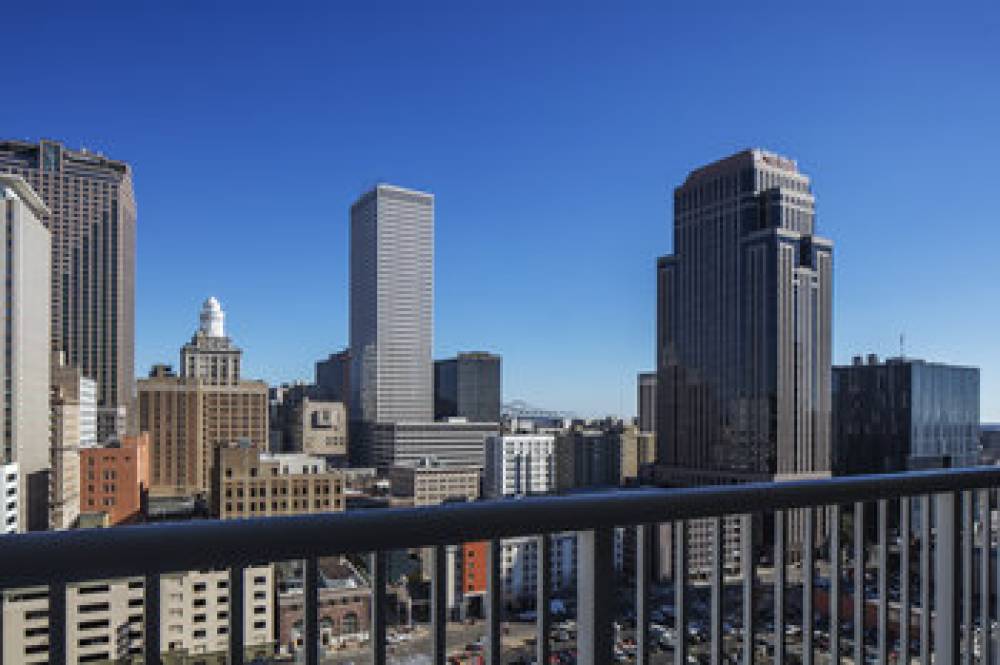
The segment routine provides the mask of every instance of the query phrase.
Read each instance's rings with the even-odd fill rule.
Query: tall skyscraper
[[[830,419],[832,242],[815,235],[815,205],[809,178],[798,170],[796,162],[763,150],[746,150],[692,172],[674,194],[673,254],[658,260],[658,463],[664,466],[661,479],[671,483],[690,485],[828,474],[831,469]]]
[[[135,385],[134,360],[134,288],[136,210],[130,165],[82,150],[72,151],[55,142],[44,140],[37,144],[18,141],[0,141],[0,171],[20,174],[30,183],[50,211],[42,218],[51,233],[51,350],[65,353],[66,364],[78,367],[98,384],[99,434],[101,440],[120,433],[127,411],[133,404]]]
[[[433,420],[433,381],[432,366],[434,198],[431,194],[381,184],[360,197],[352,206],[350,214],[350,283],[351,419],[366,426],[352,429],[364,440],[367,436],[367,424],[409,422],[427,423]],[[363,459],[369,452],[363,442],[359,454]]]
[[[499,422],[501,407],[501,356],[484,352],[460,353],[454,358],[435,361],[434,374],[435,418],[441,420],[451,417],[462,417],[473,422]]]
[[[20,176],[0,173],[0,265],[5,283],[3,294],[4,315],[0,338],[0,384],[2,388],[2,404],[0,410],[0,464],[16,463],[19,471],[19,525],[22,530],[46,529],[48,525],[48,480],[50,424],[49,400],[50,384],[50,271],[51,235],[42,222],[50,212],[29,184]]]

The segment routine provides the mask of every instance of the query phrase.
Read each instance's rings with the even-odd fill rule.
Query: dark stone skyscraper
[[[799,172],[795,161],[761,150],[747,150],[693,171],[674,193],[673,254],[658,260],[658,389],[657,446],[661,480],[672,484],[691,485],[827,474],[831,471],[830,423],[832,242],[815,235],[815,212],[809,177]]]
[[[51,233],[51,346],[53,353],[63,353],[68,365],[79,368],[85,376],[98,382],[98,435],[101,440],[121,432],[127,411],[133,406],[135,389],[134,354],[134,297],[136,210],[130,165],[97,154],[67,149],[59,143],[44,140],[37,144],[19,141],[0,141],[0,171],[23,175],[51,212],[43,221]]]

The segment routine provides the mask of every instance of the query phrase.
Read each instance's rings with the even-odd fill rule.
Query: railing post
[[[614,529],[603,527],[594,530],[578,532],[578,575],[577,579],[578,613],[578,631],[577,635],[579,656],[577,662],[581,665],[604,665],[613,662],[614,633],[613,622],[615,598],[614,589]]]
[[[832,505],[830,512],[830,604],[829,610],[830,662],[835,665],[840,665],[840,613],[841,541],[840,537],[841,515],[841,505]]]
[[[245,568],[240,565],[236,565],[229,569],[228,579],[229,595],[229,665],[244,665],[244,576]]]
[[[49,608],[48,612],[49,630],[49,663],[66,663],[66,598],[67,588],[65,582],[55,578],[49,585]]]
[[[959,591],[962,582],[960,528],[962,516],[961,507],[961,496],[959,492],[948,492],[935,495],[935,516],[936,536],[935,559],[935,632],[934,636],[935,650],[934,665],[958,665],[960,658],[960,598]]]
[[[974,514],[973,493],[969,491],[962,491],[962,518],[961,523],[962,533],[962,622],[964,629],[962,634],[963,650],[963,662],[967,665],[973,665],[974,637],[973,614],[973,595],[974,577],[973,554],[973,526]]]
[[[433,572],[431,582],[431,614],[432,660],[433,665],[445,665],[447,658],[447,645],[446,641],[447,623],[447,550],[445,545],[436,545],[431,551]],[[466,580],[462,579],[458,583],[463,586]]]
[[[710,655],[712,665],[722,665],[723,657],[722,613],[722,593],[724,584],[723,571],[723,559],[724,555],[723,538],[723,521],[721,517],[715,517],[708,519],[711,529],[712,551],[710,588],[711,606],[711,623],[710,628],[711,638],[711,651]]]
[[[812,665],[814,657],[813,642],[814,616],[813,605],[815,554],[814,540],[815,524],[815,509],[807,506],[804,510],[803,541],[802,580],[803,588],[802,611],[802,635],[803,665]]]
[[[774,516],[773,592],[774,608],[774,664],[783,665],[785,658],[785,568],[785,549],[786,545],[785,530],[785,511],[775,511]]]
[[[743,577],[743,665],[753,665],[754,661],[755,637],[755,591],[754,587],[755,577],[754,536],[754,515],[748,513],[742,517],[741,540],[741,570]]]
[[[144,627],[143,634],[144,656],[144,665],[159,665],[161,658],[160,626],[161,616],[161,602],[160,574],[147,574],[144,580]]]
[[[864,587],[865,567],[864,502],[855,502],[853,514],[854,578],[853,605],[854,641],[854,663],[865,663],[864,625]]]
[[[490,539],[488,547],[488,575],[486,597],[486,622],[487,632],[485,649],[486,665],[500,665],[502,660],[502,648],[501,631],[503,590],[502,569],[502,545],[500,539]]]
[[[653,572],[653,559],[656,553],[656,546],[655,539],[657,531],[657,525],[649,524],[642,524],[635,528],[637,532],[636,559],[636,634],[637,650],[636,665],[649,665],[651,656],[650,606],[651,602],[650,590]],[[548,659],[543,659],[539,657],[536,662],[548,665]]]
[[[369,630],[370,649],[372,665],[386,665],[386,648],[387,564],[387,559],[385,551],[374,551],[369,556],[369,566],[371,582],[371,616]]]
[[[319,569],[317,557],[309,557],[305,561],[303,593],[304,613],[304,641],[305,661],[306,665],[318,665],[320,657],[319,620],[318,614],[319,598]]]
[[[992,665],[992,659],[991,600],[992,585],[991,568],[991,503],[990,499],[991,491],[987,489],[980,492],[980,529],[981,533],[980,546],[980,614],[981,636],[981,662],[988,665]]]
[[[687,522],[682,520],[674,523],[673,541],[675,558],[674,573],[675,623],[676,636],[674,649],[675,665],[687,665],[687,636],[686,601],[686,589],[688,574],[688,544],[687,537],[688,533]]]
[[[887,500],[882,499],[877,502],[878,512],[877,524],[878,532],[878,641],[878,663],[888,663],[889,638],[888,593],[888,509]]]
[[[931,505],[930,496],[924,494],[920,499],[920,515],[921,519],[920,532],[921,547],[920,556],[920,592],[921,596],[920,639],[920,665],[931,665],[931,558],[930,554],[931,536]]]
[[[551,572],[552,565],[551,538],[549,534],[543,534],[538,537],[538,553],[536,575],[536,662],[548,664],[550,657],[550,645],[549,638],[551,623],[551,589],[552,585]]]
[[[909,665],[911,652],[910,645],[911,608],[910,587],[910,542],[911,520],[911,500],[907,497],[901,497],[899,501],[900,517],[899,525],[900,547],[900,599],[899,620],[900,662]]]

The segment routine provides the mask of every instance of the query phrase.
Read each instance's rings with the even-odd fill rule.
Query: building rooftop
[[[0,173],[0,187],[11,190],[17,197],[21,201],[30,208],[32,212],[39,220],[50,215],[51,211],[27,181],[20,175],[4,173]]]

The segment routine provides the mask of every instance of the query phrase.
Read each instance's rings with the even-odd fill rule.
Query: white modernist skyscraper
[[[432,361],[434,202],[432,194],[381,184],[360,197],[350,209],[350,276],[351,420],[365,424],[388,423],[429,423],[433,421],[433,365]]]
[[[42,220],[49,215],[49,210],[28,183],[19,175],[0,174],[0,248],[0,268],[5,276],[4,303],[4,324],[0,329],[0,345],[3,351],[0,362],[0,383],[3,387],[0,415],[0,464],[16,463],[18,467],[20,500],[19,515],[21,529],[46,528],[48,496],[46,472],[49,466],[50,408],[50,295],[51,235]]]

